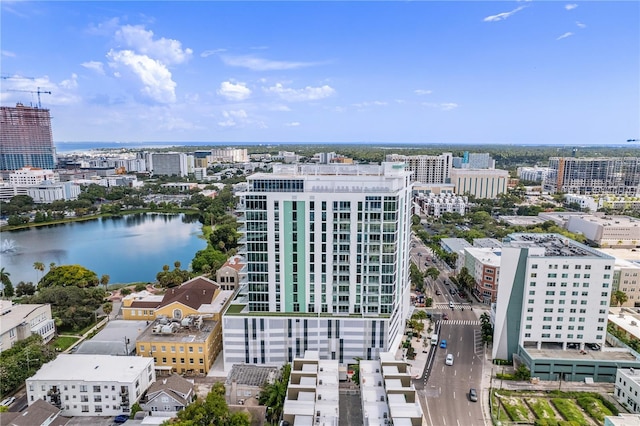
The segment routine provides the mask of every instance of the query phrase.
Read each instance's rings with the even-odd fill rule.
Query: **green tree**
[[[41,274],[42,276],[43,272],[44,274],[45,266],[43,262],[34,262],[33,266],[35,270],[39,271]],[[40,277],[39,279],[36,281],[39,281]]]
[[[105,292],[106,292],[108,288],[108,284],[110,280],[110,276],[107,274],[103,274],[100,278],[100,284],[104,286],[104,288]]]
[[[64,265],[60,266],[54,267],[40,280],[39,288],[54,287],[76,286],[81,287],[92,287],[98,285],[99,281],[96,273],[80,265]]]
[[[425,275],[429,277],[433,281],[435,282],[439,276],[440,275],[440,271],[436,268],[432,266],[433,267],[429,267],[425,272]]]
[[[531,373],[529,369],[527,368],[525,364],[520,364],[516,370],[514,375],[517,380],[528,381],[531,377]]]
[[[112,302],[107,302],[103,304],[102,307],[103,312],[107,315],[107,319],[108,319],[110,314],[113,310],[113,306]]]
[[[26,282],[20,281],[17,285],[15,289],[16,291],[16,296],[20,297],[25,296],[29,296],[34,294],[36,290],[35,286],[30,282],[24,283]]]
[[[178,412],[177,419],[163,424],[168,424],[176,426],[207,426],[211,425],[230,426],[250,426],[250,419],[246,413],[237,413],[231,414],[225,400],[225,388],[223,384],[219,382],[214,384],[211,390],[204,400],[198,399],[194,402],[188,405],[185,409]]]
[[[628,296],[623,291],[617,290],[612,294],[611,299],[611,304],[616,306],[620,306],[625,303],[628,299]]]
[[[4,297],[12,297],[14,294],[14,289],[11,282],[10,277],[10,273],[6,271],[4,267],[0,268],[0,283],[1,283],[3,287],[3,291],[2,292]]]
[[[223,224],[225,225],[220,225],[215,228],[210,237],[210,242],[213,247],[218,247],[222,248],[225,252],[236,247],[237,247],[238,233],[235,225],[227,224]]]
[[[265,383],[258,397],[260,404],[268,407],[267,414],[267,419],[272,422],[276,422],[281,416],[286,395],[291,368],[290,364],[287,364],[282,367],[280,377],[272,383]]]

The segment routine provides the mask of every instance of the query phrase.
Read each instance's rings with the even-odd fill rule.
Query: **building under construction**
[[[636,196],[640,191],[640,157],[609,157],[605,158],[587,157],[582,158],[568,157],[551,157],[549,161],[549,171],[544,182],[544,191],[552,193],[562,192],[572,194],[592,195],[603,194],[623,195]]]
[[[24,167],[35,167],[45,169],[54,169],[56,164],[55,148],[52,137],[50,110],[48,109],[29,107],[17,103],[16,107],[0,107],[0,171],[7,171],[19,170]]]

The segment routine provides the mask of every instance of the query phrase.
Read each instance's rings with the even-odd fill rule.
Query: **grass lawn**
[[[79,340],[77,337],[71,336],[64,336],[64,335],[56,338],[52,340],[49,344],[51,347],[56,348],[60,348],[61,351],[63,351],[70,347],[72,344]]]
[[[580,409],[576,403],[573,399],[565,398],[552,398],[551,401],[561,415],[568,421],[572,421],[581,426],[590,426],[591,423],[586,420]]]
[[[535,398],[527,398],[525,399],[529,406],[535,414],[536,418],[541,419],[546,419],[551,420],[556,419],[557,415],[555,411],[549,402],[547,398]]]
[[[585,396],[583,397],[579,397],[577,400],[578,405],[584,409],[588,414],[602,424],[604,421],[604,417],[614,415],[607,407],[605,407],[601,400],[595,397],[589,396]]]
[[[511,419],[515,422],[526,422],[530,421],[530,415],[531,413],[529,409],[520,398],[514,397],[502,397],[501,400],[503,406]]]

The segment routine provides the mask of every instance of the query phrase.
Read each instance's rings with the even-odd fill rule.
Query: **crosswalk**
[[[467,303],[454,303],[454,310],[471,309],[471,304]],[[444,309],[449,310],[451,309],[449,303],[435,303],[434,305],[435,309]]]
[[[474,326],[481,325],[481,321],[477,320],[441,320],[438,322],[442,325],[469,325]]]

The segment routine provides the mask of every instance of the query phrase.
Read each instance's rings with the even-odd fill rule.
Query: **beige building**
[[[508,171],[497,169],[452,169],[450,174],[451,178],[451,183],[455,185],[455,190],[456,194],[463,195],[467,194],[477,198],[490,199],[496,199],[499,195],[507,192],[507,183],[509,178]]]
[[[273,384],[280,374],[279,369],[276,367],[241,364],[235,364],[227,377],[225,384],[226,393],[225,398],[227,403],[233,405],[258,405],[258,398],[264,384],[266,383]]]
[[[612,284],[614,291],[618,290],[624,292],[627,296],[627,301],[620,306],[626,307],[640,307],[640,264],[621,259],[616,258],[614,269],[613,282]]]
[[[216,280],[223,290],[228,290],[235,291],[239,285],[239,274],[245,263],[241,263],[242,257],[238,255],[236,255],[227,260],[223,266],[216,271]]]
[[[570,232],[583,234],[588,240],[602,247],[621,248],[633,248],[640,247],[640,219],[627,216],[614,216],[587,215],[583,216],[571,216],[568,221],[566,227]]]
[[[52,317],[51,308],[50,304],[13,304],[13,302],[5,300],[0,300],[0,352],[9,349],[17,342],[27,338],[33,334],[39,334],[43,339],[45,343],[49,341],[55,336],[55,322]]]

